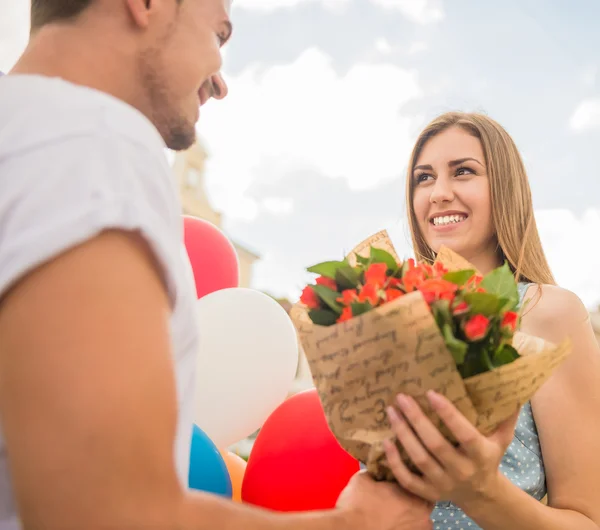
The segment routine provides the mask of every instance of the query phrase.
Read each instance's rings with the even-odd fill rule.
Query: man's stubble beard
[[[138,73],[140,77],[142,89],[145,93],[149,110],[149,118],[158,130],[168,148],[177,151],[183,151],[192,146],[196,140],[196,133],[195,124],[180,113],[172,102],[167,84],[159,72],[167,71],[161,67],[162,61],[161,51],[157,49],[148,49],[140,54],[138,60]]]

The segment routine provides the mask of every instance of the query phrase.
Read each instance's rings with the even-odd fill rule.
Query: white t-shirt
[[[16,281],[33,268],[108,228],[139,230],[149,243],[164,272],[173,309],[171,317],[171,338],[178,396],[178,422],[174,458],[182,484],[187,485],[188,470],[193,418],[194,381],[198,339],[195,312],[196,297],[191,269],[183,243],[182,211],[174,179],[165,156],[165,144],[153,125],[136,109],[106,94],[55,79],[29,75],[0,77],[0,297]],[[14,530],[20,527],[13,497],[3,436],[0,428],[0,530]]]

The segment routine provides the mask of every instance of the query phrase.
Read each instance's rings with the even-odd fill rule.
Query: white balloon
[[[255,290],[243,288],[232,288],[217,291],[201,298],[197,303],[198,320],[200,336],[200,348],[198,357],[195,420],[197,424],[221,450],[258,430],[271,413],[285,400],[294,380],[298,362],[298,343],[295,329],[290,318],[281,305],[267,295]]]

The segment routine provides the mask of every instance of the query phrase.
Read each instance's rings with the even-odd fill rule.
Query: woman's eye
[[[457,169],[456,175],[459,176],[468,174],[472,174],[474,172],[469,168],[465,167],[461,167]]]
[[[432,176],[428,174],[423,173],[421,174],[416,175],[416,182],[419,183],[423,182],[431,178],[432,178]]]

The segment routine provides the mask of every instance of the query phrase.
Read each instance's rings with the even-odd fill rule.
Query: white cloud
[[[438,22],[444,18],[444,13],[442,0],[369,0],[374,4],[385,9],[396,10],[403,14],[406,18],[413,22],[421,25],[425,25]],[[341,11],[348,5],[351,0],[235,0],[233,5],[235,9],[239,8],[266,12],[278,9],[289,9],[308,2],[318,2],[328,9],[335,11]]]
[[[278,216],[288,215],[292,214],[293,210],[293,203],[292,199],[288,198],[276,197],[266,197],[262,199],[262,205],[263,209],[272,214]]]
[[[238,213],[232,205],[236,196],[242,196],[254,179],[259,167],[269,167],[271,175],[288,170],[314,169],[329,177],[344,177],[352,189],[364,189],[376,186],[382,181],[400,174],[412,143],[411,132],[414,120],[401,114],[402,105],[422,94],[415,73],[390,64],[355,64],[347,73],[340,75],[333,69],[330,58],[317,49],[308,49],[293,63],[269,68],[251,67],[234,77],[227,76],[231,94],[222,102],[212,102],[203,108],[199,127],[205,139],[210,157],[207,164],[208,186],[216,206],[234,217]]]
[[[600,98],[590,98],[582,101],[577,107],[570,119],[569,125],[572,130],[576,132],[584,132],[593,129],[600,128]]]
[[[349,0],[235,0],[233,5],[234,9],[241,8],[251,10],[266,12],[278,9],[287,9],[295,7],[301,3],[314,2],[319,2],[325,7],[333,11],[340,11],[348,5]]]
[[[600,209],[589,209],[578,216],[569,210],[561,209],[554,210],[541,210],[536,213],[536,219],[546,255],[556,280],[559,285],[576,293],[588,307],[595,308],[600,302],[600,246],[598,242],[600,238]]]
[[[581,79],[584,86],[588,88],[592,87],[595,85],[598,74],[598,65],[588,65],[583,72]]]
[[[375,47],[377,51],[383,54],[388,54],[392,51],[392,47],[387,39],[383,38],[379,38],[375,43]]]
[[[441,0],[370,0],[375,4],[387,9],[399,10],[404,16],[415,23],[424,25],[438,22],[444,18],[444,12]]]
[[[427,42],[421,41],[416,41],[410,44],[408,51],[407,51],[409,55],[412,55],[428,50],[429,46]]]
[[[29,35],[29,2],[21,0],[0,0],[0,71],[5,73],[10,70],[27,44]]]

